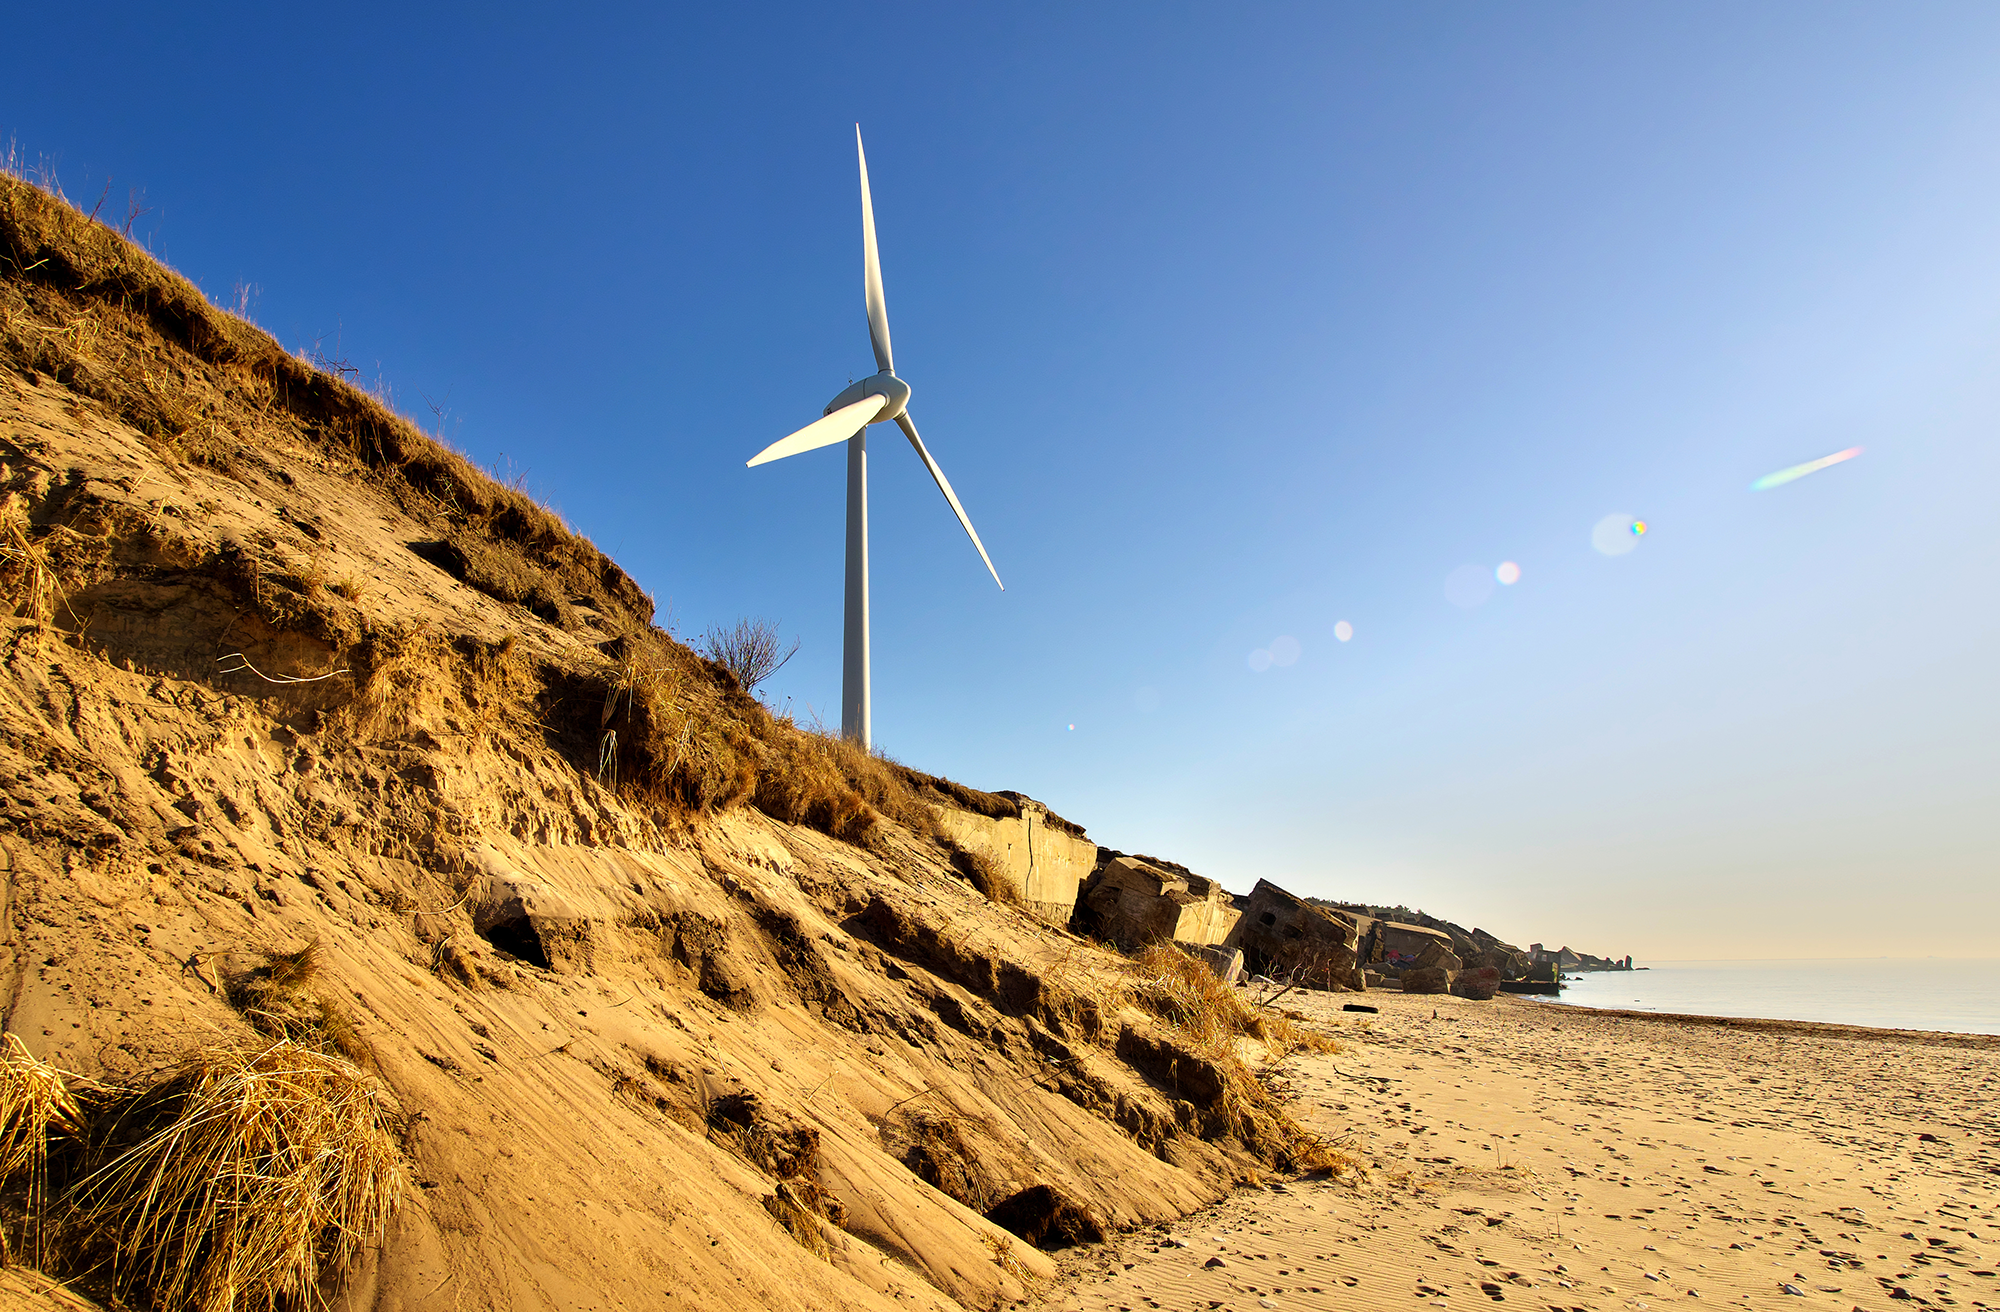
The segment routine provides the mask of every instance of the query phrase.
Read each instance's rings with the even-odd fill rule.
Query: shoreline
[[[2000,1100],[2000,1038],[1817,1023],[1624,1011],[1501,997],[1489,1002],[1384,991],[1367,995],[1378,1015],[1340,1012],[1345,995],[1309,995],[1297,1009],[1342,1041],[1341,1053],[1288,1059],[1273,1080],[1304,1125],[1339,1140],[1368,1167],[1361,1181],[1270,1180],[1181,1220],[1059,1255],[1062,1277],[1040,1304],[1064,1312],[1265,1312],[1269,1309],[1485,1308],[1495,1304],[1568,1312],[1691,1306],[1882,1312],[1899,1306],[2000,1308],[2000,1145],[1990,1108]]]
[[[1972,958],[1881,958],[1733,959],[1657,963],[1659,974],[1567,973],[1560,1005],[1664,1014],[1790,1021],[1925,1033],[2000,1036],[2000,990],[1995,983],[2000,961]]]
[[[1847,1023],[1652,1011],[1624,1008],[1601,1007],[1586,1003],[1537,1000],[1530,1005],[1553,1006],[1568,1011],[1618,1017],[1627,1019],[1664,1021],[1700,1025],[1713,1025],[1765,1031],[1784,1030],[1824,1035],[1889,1036],[1912,1040],[1952,1041],[1954,1046],[1968,1045],[2000,1047],[2000,1035],[1976,1032],[1880,1027]]]

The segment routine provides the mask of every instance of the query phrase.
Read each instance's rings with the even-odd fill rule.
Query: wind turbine
[[[880,372],[846,388],[826,405],[822,418],[765,448],[746,463],[752,467],[843,441],[848,443],[842,735],[866,748],[872,746],[869,639],[866,427],[876,423],[895,421],[921,459],[994,578],[1004,591],[993,564],[943,471],[925,447],[907,410],[911,387],[894,372],[865,154],[858,123],[856,129],[862,211],[865,301],[871,342]]]

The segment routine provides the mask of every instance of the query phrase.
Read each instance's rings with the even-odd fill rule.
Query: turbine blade
[[[886,403],[886,398],[875,394],[831,413],[767,447],[746,463],[749,468],[821,447],[845,441],[861,430]]]
[[[1005,589],[977,533],[943,472],[924,446],[910,417],[905,413],[897,416],[896,421],[926,466],[1001,590]]]
[[[864,279],[867,314],[872,348],[880,370],[893,373],[893,357],[887,317],[868,174],[860,130],[857,123],[857,154],[859,162],[864,244]]]

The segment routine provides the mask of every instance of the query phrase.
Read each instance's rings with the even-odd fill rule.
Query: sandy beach
[[[1341,1037],[1341,1054],[1293,1057],[1282,1072],[1301,1121],[1346,1143],[1368,1170],[1360,1183],[1274,1181],[1186,1219],[1071,1255],[1045,1306],[1087,1312],[1518,1306],[1567,1310],[1726,1304],[1754,1308],[1840,1309],[2000,1305],[2000,1117],[2000,1039],[1794,1023],[1728,1021],[1563,1007],[1506,997],[1487,1002],[1392,993],[1368,993],[1375,1017],[1341,1012],[1342,994],[1283,1000]]]

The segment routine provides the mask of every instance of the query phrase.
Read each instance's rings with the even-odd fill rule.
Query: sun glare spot
[[[1604,517],[1595,524],[1591,533],[1592,546],[1600,553],[1609,556],[1626,554],[1634,549],[1647,527],[1645,523],[1627,514],[1615,513]]]
[[[1507,561],[1500,564],[1495,571],[1495,576],[1500,584],[1510,586],[1518,582],[1522,573],[1520,566],[1512,561]]]
[[[1447,576],[1444,589],[1446,599],[1453,605],[1463,609],[1472,609],[1484,604],[1491,596],[1494,586],[1493,572],[1483,565],[1467,564],[1456,569]]]
[[[1347,621],[1343,620],[1336,623],[1333,631],[1336,638],[1339,642],[1345,643],[1351,640],[1354,633],[1353,626]]]

